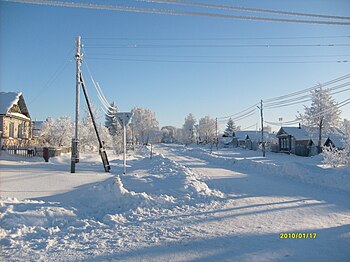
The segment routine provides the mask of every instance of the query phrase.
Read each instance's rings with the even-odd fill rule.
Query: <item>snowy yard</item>
[[[0,259],[8,261],[213,261],[350,261],[350,167],[331,169],[322,167],[320,157],[306,158],[280,154],[268,153],[266,158],[262,158],[259,152],[236,149],[221,149],[210,154],[207,148],[159,145],[155,149],[156,153],[151,160],[148,151],[143,149],[129,155],[127,175],[122,175],[122,158],[110,154],[112,173],[104,173],[98,154],[83,154],[75,174],[70,173],[70,155],[50,159],[47,164],[40,158],[23,158],[2,153],[0,157],[0,247]],[[286,233],[287,239],[280,239],[280,233]],[[293,239],[294,235],[302,238]]]

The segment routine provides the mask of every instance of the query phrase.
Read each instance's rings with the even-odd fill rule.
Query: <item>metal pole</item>
[[[74,137],[72,141],[71,164],[71,173],[75,173],[75,164],[78,163],[79,159],[78,140],[78,135],[79,135],[78,131],[79,123],[79,118],[80,96],[80,77],[81,69],[80,71],[81,63],[81,38],[79,35],[76,39],[76,53],[75,57],[76,61],[76,97],[75,118],[75,133]]]
[[[123,163],[124,167],[124,176],[126,173],[126,126],[124,123],[123,127],[124,125],[123,130],[123,140],[124,148],[123,161],[124,165]],[[124,122],[125,124],[125,119]]]

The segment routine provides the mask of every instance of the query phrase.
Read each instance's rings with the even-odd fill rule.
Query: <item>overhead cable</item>
[[[328,81],[324,83],[315,85],[309,88],[308,88],[298,91],[285,95],[280,96],[264,100],[264,102],[270,102],[274,101],[279,100],[293,96],[294,96],[305,93],[318,88],[321,86],[324,87],[346,79],[350,78],[350,74],[347,74],[345,75],[332,80]]]
[[[242,7],[229,5],[219,4],[213,4],[193,2],[174,0],[137,0],[135,1],[142,2],[161,3],[168,4],[181,5],[199,7],[219,9],[230,10],[249,12],[266,13],[268,13],[280,15],[299,16],[310,17],[325,18],[330,19],[342,19],[349,20],[350,18],[350,17],[346,16],[327,15],[319,14],[315,14],[295,12],[276,10],[263,9],[253,8]]]
[[[153,48],[157,49],[162,48],[162,49],[173,48],[279,48],[302,47],[346,47],[350,46],[350,44],[346,43],[329,43],[325,44],[91,44],[85,45],[85,48],[93,48],[116,49],[144,49]]]
[[[266,106],[265,109],[272,109],[284,107],[307,102],[312,101],[311,95],[309,99],[302,100],[295,102],[294,102],[283,104],[272,106]],[[346,88],[348,89],[341,90],[336,92],[330,93],[332,95],[348,91],[350,90],[350,88]]]
[[[254,58],[254,59],[267,58],[316,58],[343,57],[350,57],[350,55],[343,54],[335,55],[326,55],[322,54],[310,55],[232,55],[234,56],[228,55],[176,55],[168,54],[170,55],[165,54],[161,55],[157,54],[133,54],[111,53],[107,53],[105,52],[101,53],[97,52],[99,53],[90,52],[89,54],[90,56],[99,58],[101,56],[109,56],[109,57],[113,56],[117,58],[120,57],[150,57],[154,58],[159,57],[182,58],[226,58],[224,59],[231,58],[245,58],[249,59]]]
[[[98,83],[95,82],[92,75],[87,63],[85,59],[84,62],[84,63],[86,67],[89,74],[90,78],[97,93],[97,95],[100,101],[104,108],[108,111],[110,106],[109,102],[108,102],[103,93],[101,89],[98,84]]]
[[[300,103],[308,101],[312,100],[311,99],[311,94],[306,94],[308,95],[304,95],[292,98],[282,100],[268,103],[265,103],[265,108],[273,108],[281,106],[288,105],[292,102],[297,101],[296,103]],[[349,88],[335,92],[333,92],[331,91],[337,90],[341,88],[346,87],[350,85],[350,82],[348,82],[329,88],[325,89],[325,91],[328,91],[331,95],[336,94],[350,90],[350,88]],[[310,98],[306,100],[302,100],[306,98]],[[314,89],[317,90],[317,89],[318,88]]]
[[[95,37],[91,36],[83,37],[84,40],[96,40],[100,41],[101,40],[106,41],[104,40],[111,41],[225,41],[248,40],[282,40],[305,39],[322,39],[341,38],[345,38],[349,39],[350,35],[326,35],[322,36],[299,36],[277,37],[218,37],[192,38],[186,37],[156,38],[149,38],[151,37],[144,38],[136,37],[138,38],[130,37]]]
[[[279,123],[277,122],[263,121],[266,123],[273,125],[278,125],[278,126],[282,124],[287,125],[291,125],[299,123],[302,120],[298,119],[295,119],[295,120],[280,122]],[[335,109],[333,108],[329,108],[320,112],[319,112],[313,116],[309,117],[312,119],[316,119],[325,114],[333,111]],[[347,105],[350,104],[350,98],[344,100],[343,101],[336,104],[336,106],[338,109]]]
[[[243,114],[244,116],[245,112],[246,114],[248,110],[250,112],[253,110],[251,109],[256,110],[256,106],[259,104],[257,103],[253,105],[244,110],[240,111],[241,112],[235,113],[227,116],[221,117],[216,118],[219,119],[228,119],[230,118],[239,116]]]
[[[104,60],[109,61],[132,62],[138,62],[161,63],[179,63],[202,64],[331,64],[350,63],[350,60],[329,60],[299,61],[220,61],[198,60],[174,60],[166,59],[168,60],[154,59],[135,59],[119,58],[97,57],[92,57],[94,56],[88,58],[91,60]]]
[[[212,13],[179,11],[150,8],[141,8],[124,6],[92,4],[87,4],[76,2],[51,1],[45,0],[2,0],[0,1],[19,3],[29,4],[44,5],[61,7],[80,8],[93,9],[100,10],[123,11],[127,12],[148,13],[158,14],[173,15],[189,16],[198,17],[208,17],[228,19],[240,20],[263,21],[278,22],[297,23],[312,24],[335,25],[345,25],[349,26],[350,22],[336,21],[311,20],[295,19],[274,18],[266,17],[246,16]]]

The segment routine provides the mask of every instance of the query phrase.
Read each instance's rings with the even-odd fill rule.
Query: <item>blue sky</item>
[[[45,6],[4,2],[0,1],[1,36],[0,41],[0,86],[2,91],[22,91],[27,102],[32,118],[42,120],[49,116],[56,117],[67,115],[74,119],[75,83],[74,40],[77,35],[82,36],[85,58],[95,80],[99,82],[108,101],[115,101],[122,111],[128,111],[135,106],[148,108],[155,112],[161,126],[168,125],[181,126],[187,113],[193,113],[197,119],[205,116],[220,117],[236,113],[260,101],[304,89],[349,73],[350,63],[305,63],[311,61],[327,61],[350,60],[350,46],[318,47],[304,45],[350,44],[350,37],[326,38],[325,36],[350,36],[350,26],[252,21],[202,17],[162,15],[87,9]],[[285,1],[271,0],[259,1],[210,1],[206,2],[257,8],[321,14],[350,16],[350,2],[346,0],[333,0]],[[134,1],[91,1],[79,2],[169,9],[181,11],[224,12],[190,7],[141,3]],[[303,105],[265,110],[265,120],[276,122],[281,116],[286,121],[294,119],[297,111],[303,111]],[[260,125],[258,108],[256,114],[236,123],[244,127]],[[87,81],[89,93],[95,105],[100,106],[92,83]],[[339,102],[350,97],[350,90],[333,97]],[[342,108],[344,118],[350,118],[350,104]],[[230,12],[234,14],[276,17],[269,14],[263,14]],[[82,68],[86,81],[90,77],[84,64]],[[221,63],[192,63],[199,61],[216,61]],[[300,45],[304,46],[277,47],[273,45]],[[154,62],[162,59],[169,62]],[[107,45],[114,48],[100,48]],[[181,60],[191,63],[175,62]]]

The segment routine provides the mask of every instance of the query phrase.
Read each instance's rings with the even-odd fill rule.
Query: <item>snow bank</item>
[[[77,242],[87,242],[88,240],[83,237],[86,231],[93,230],[104,230],[108,228],[119,228],[131,223],[160,217],[160,216],[186,212],[191,206],[199,208],[205,203],[212,203],[224,197],[222,193],[212,189],[194,173],[189,169],[158,154],[154,154],[152,159],[149,159],[149,151],[144,148],[133,158],[139,169],[135,170],[130,169],[128,175],[108,177],[103,181],[90,183],[75,187],[70,191],[33,199],[0,198],[0,217],[1,221],[0,236],[0,244],[8,250],[12,250],[18,247],[29,252],[36,249],[52,249],[54,244],[59,246],[61,240],[63,246],[68,246],[78,235],[83,238]],[[58,158],[52,158],[50,163],[44,166],[54,167],[60,170],[60,165],[66,165],[65,156]],[[87,167],[94,170],[91,165],[94,161],[85,159]],[[39,165],[34,171],[39,174],[41,165]],[[65,240],[66,234],[70,235],[69,239]],[[72,249],[77,249],[75,242]],[[141,181],[148,181],[142,185]],[[144,173],[138,172],[142,169]],[[128,182],[126,187],[124,181]]]
[[[339,189],[350,192],[350,166],[333,169],[331,168],[325,168],[321,164],[322,160],[320,156],[308,157],[304,157],[274,153],[267,153],[265,158],[261,157],[256,151],[249,151],[238,148],[233,150],[238,153],[233,154],[231,150],[225,150],[226,154],[221,151],[210,153],[208,149],[194,147],[185,149],[186,153],[200,158],[217,164],[222,166],[233,167],[238,170],[249,172],[255,172],[280,176],[287,176],[302,182],[312,184],[324,186]]]
[[[153,164],[153,170],[151,170],[151,173],[157,175],[159,179],[163,182],[161,186],[165,192],[179,199],[184,200],[192,200],[196,201],[213,199],[225,197],[220,191],[210,189],[206,183],[198,176],[188,168],[176,162],[164,157],[164,155],[160,154],[154,156],[152,160]]]

